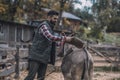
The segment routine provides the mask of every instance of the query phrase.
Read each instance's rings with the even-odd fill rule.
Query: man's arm
[[[54,35],[51,33],[50,32],[47,27],[46,25],[42,25],[40,29],[40,30],[42,33],[48,40],[53,41],[60,41],[65,40],[65,36],[58,36]]]

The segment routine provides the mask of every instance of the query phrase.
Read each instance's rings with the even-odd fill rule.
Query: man
[[[28,56],[29,60],[29,69],[27,77],[26,76],[25,80],[32,80],[36,77],[35,76],[37,72],[37,76],[38,80],[44,80],[45,72],[46,74],[47,64],[49,63],[54,65],[55,61],[55,42],[58,41],[64,41],[69,42],[71,38],[72,37],[59,36],[55,36],[54,33],[53,29],[55,25],[56,21],[57,23],[58,15],[59,15],[58,12],[51,10],[53,11],[49,11],[47,15],[47,20],[41,23],[35,33],[32,44],[30,51],[29,58]]]

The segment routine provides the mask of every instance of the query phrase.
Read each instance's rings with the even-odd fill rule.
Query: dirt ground
[[[108,71],[104,72],[106,71],[94,71],[93,78],[93,80],[120,80],[120,72],[115,72],[111,71],[107,72]],[[51,74],[45,77],[45,80],[64,80],[62,73],[59,71],[58,72],[54,72]],[[106,62],[102,63],[104,62],[100,63],[96,63],[98,62],[94,63],[95,68],[96,67],[97,67],[101,66],[99,67],[104,66],[111,66],[111,64],[109,63],[104,63]],[[18,80],[24,80],[24,79],[27,75],[28,72],[25,70],[23,71],[21,71],[20,74],[20,79]],[[93,56],[93,59],[96,60],[102,60],[104,59],[97,56]],[[58,60],[56,63],[56,66],[60,66],[61,65],[61,61]],[[12,74],[10,78],[12,78],[9,80],[17,80],[13,78],[15,74],[14,74],[13,75]],[[47,72],[46,75],[50,73],[51,72]],[[35,80],[37,80],[36,78]]]
[[[120,78],[120,73],[115,73],[101,72],[95,72],[94,75],[94,79],[92,80],[112,80],[116,78]],[[47,80],[64,80],[64,79],[61,73],[54,73],[52,74],[45,79]]]
[[[98,71],[94,71],[93,80],[116,80],[120,80],[120,76],[120,72],[114,72],[110,71],[108,72]],[[54,72],[49,75],[45,77],[45,80],[64,80],[62,73],[59,71],[58,72]],[[18,80],[24,80],[24,79],[27,75],[28,72],[25,70],[23,71],[21,71],[20,74],[20,79]],[[107,66],[111,65],[109,64],[103,64],[95,63],[94,66],[98,65],[97,66],[101,65],[104,66],[102,65]],[[10,80],[17,80],[13,78],[15,74],[12,75]],[[57,62],[56,65],[60,65],[60,62]],[[50,73],[52,71],[48,72],[47,71],[46,75]],[[37,80],[36,78],[35,80]],[[119,78],[119,79],[118,79],[118,78]]]
[[[118,78],[120,78],[120,73],[116,72],[117,73],[109,72],[94,72],[94,76],[92,77],[94,77],[93,80],[118,80]],[[45,80],[64,80],[63,76],[61,72],[53,72],[53,73],[47,76],[46,76]],[[18,80],[24,80],[25,76],[27,75],[27,71],[22,71],[20,74],[20,79]],[[12,78],[13,77],[12,75],[10,80],[17,80]],[[36,78],[35,80],[37,80]],[[120,79],[119,79],[119,80],[120,80]]]

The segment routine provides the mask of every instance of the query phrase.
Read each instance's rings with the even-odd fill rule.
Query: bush
[[[107,32],[120,32],[120,17],[116,17],[111,20],[107,30]]]

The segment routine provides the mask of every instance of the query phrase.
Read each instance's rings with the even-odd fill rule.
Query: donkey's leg
[[[66,73],[68,74],[63,74],[64,78],[64,80],[73,80],[71,76],[71,73]]]
[[[91,80],[89,78],[88,71],[87,69],[85,72],[84,79],[82,80]]]
[[[71,73],[72,67],[72,63],[70,62],[68,61],[70,60],[64,59],[61,66],[61,70],[64,77],[64,80],[72,80]]]
[[[92,80],[93,74],[93,63],[90,62],[90,65],[86,68],[84,78],[84,80]]]
[[[82,77],[84,67],[82,66],[84,65],[83,62],[78,63],[80,64],[76,64],[72,65],[71,76],[72,76],[72,80],[81,80],[81,75]]]

